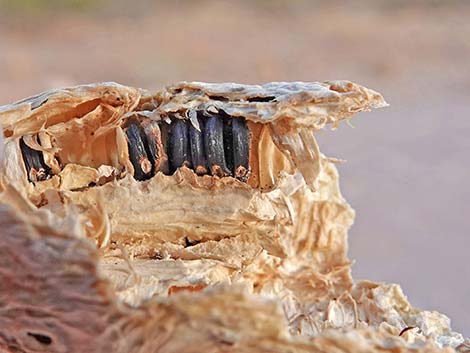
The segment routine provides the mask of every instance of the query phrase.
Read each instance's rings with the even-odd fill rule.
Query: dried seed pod
[[[0,283],[9,283],[0,287],[0,350],[10,352],[115,352],[120,353],[175,352],[310,352],[314,351],[425,352],[444,352],[465,344],[461,335],[451,331],[446,316],[412,308],[398,286],[352,281],[346,250],[347,231],[355,215],[339,192],[337,168],[320,153],[314,134],[327,124],[335,124],[357,112],[387,105],[378,93],[344,80],[319,83],[272,83],[261,86],[229,84],[180,83],[155,93],[109,83],[55,90],[0,108],[0,119],[4,134],[4,165],[1,171],[0,238]],[[48,134],[48,161],[60,161],[47,179],[30,182],[28,166],[43,167],[43,160],[24,160],[21,141],[37,134]],[[210,116],[200,128],[206,141],[203,154],[200,140],[194,139],[195,114]],[[200,166],[205,156],[208,167],[218,166],[215,177],[191,169]],[[167,152],[175,174],[160,173]],[[400,336],[404,327],[418,327]],[[144,156],[150,164],[141,164]]]

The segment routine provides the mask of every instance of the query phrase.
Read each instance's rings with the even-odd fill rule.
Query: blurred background
[[[388,108],[361,114],[352,121],[355,129],[343,123],[338,130],[321,132],[319,138],[321,150],[329,156],[342,158],[349,161],[339,166],[343,194],[357,211],[357,220],[350,233],[350,258],[356,260],[353,269],[354,278],[400,283],[413,305],[426,309],[442,311],[451,318],[454,329],[470,336],[470,108],[470,1],[403,1],[393,0],[347,1],[176,1],[74,0],[0,0],[0,106],[53,87],[108,80],[154,90],[179,80],[228,81],[259,83],[267,81],[349,79],[381,92],[390,104]]]

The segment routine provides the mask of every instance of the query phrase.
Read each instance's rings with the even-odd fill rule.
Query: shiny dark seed
[[[43,181],[47,179],[50,175],[51,169],[45,164],[44,159],[42,152],[30,148],[24,141],[22,137],[20,140],[20,148],[22,153],[23,159],[28,175],[28,180],[31,182]]]
[[[188,126],[186,121],[179,119],[175,119],[170,126],[168,151],[169,153],[170,169],[171,173],[175,172],[178,168],[184,166],[191,167],[191,163],[188,139],[189,141]]]
[[[152,176],[152,172],[153,166],[151,162],[148,157],[147,153],[142,137],[143,133],[140,126],[136,123],[131,123],[127,128],[126,132],[128,143],[129,156],[132,164],[134,168],[134,178],[140,181],[148,179]]]
[[[246,121],[241,118],[233,118],[232,121],[233,150],[233,172],[235,177],[243,181],[247,180],[249,172],[249,156],[250,136]]]
[[[204,130],[204,140],[206,156],[208,165],[213,176],[223,177],[226,176],[230,176],[231,174],[226,165],[224,145],[224,138],[223,133],[224,127],[223,120],[219,117],[215,116],[211,116],[207,118]]]
[[[197,175],[204,175],[208,173],[206,157],[205,158],[203,133],[204,127],[202,119],[198,118],[199,126],[202,131],[198,131],[191,123],[189,129],[190,151],[192,164],[194,170]]]

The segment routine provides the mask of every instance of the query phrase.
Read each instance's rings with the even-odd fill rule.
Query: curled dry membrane
[[[272,83],[261,86],[226,84],[180,83],[153,94],[141,89],[106,83],[54,90],[0,108],[0,119],[4,134],[0,228],[0,349],[9,352],[426,352],[468,350],[468,342],[449,328],[449,321],[444,315],[412,308],[397,285],[352,281],[347,251],[347,233],[355,214],[339,192],[337,171],[332,162],[320,153],[313,134],[329,123],[335,128],[341,120],[350,118],[354,113],[386,105],[380,94],[345,80],[320,83]],[[145,132],[152,125],[152,135]]]

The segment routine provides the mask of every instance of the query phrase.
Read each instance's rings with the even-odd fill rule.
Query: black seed
[[[175,119],[172,123],[170,128],[169,137],[169,144],[168,149],[169,153],[170,169],[171,173],[173,173],[180,167],[184,166],[191,167],[191,162],[189,150],[188,135],[188,126],[185,120],[179,119]]]
[[[189,133],[190,149],[191,159],[194,170],[197,175],[203,175],[208,173],[207,164],[206,158],[204,152],[204,142],[203,135],[202,131],[204,130],[203,123],[202,119],[198,118],[199,126],[201,130],[200,132],[191,124],[189,128]]]
[[[223,126],[223,121],[220,117],[214,116],[207,117],[204,133],[204,142],[207,161],[212,175],[222,177],[231,175],[231,173],[226,166],[224,145]]]
[[[234,163],[233,172],[236,178],[246,182],[249,172],[249,155],[250,137],[249,130],[246,123],[245,119],[241,118],[233,118],[232,121],[233,149],[233,157]]]
[[[147,153],[142,137],[143,132],[141,131],[141,127],[136,123],[131,123],[128,127],[126,131],[127,138],[128,142],[128,147],[130,160],[134,168],[134,178],[140,181],[148,179],[152,176],[152,170],[153,166],[148,157]]]
[[[41,151],[38,151],[31,148],[24,142],[23,137],[20,140],[20,148],[22,153],[23,159],[28,176],[28,180],[31,182],[43,181],[47,179],[50,175],[51,169],[45,164],[43,155]]]

